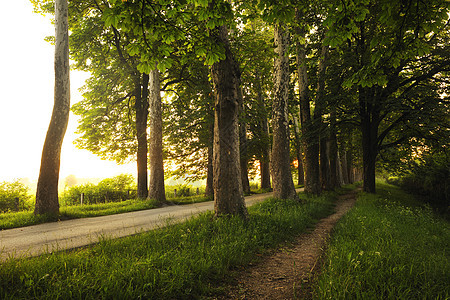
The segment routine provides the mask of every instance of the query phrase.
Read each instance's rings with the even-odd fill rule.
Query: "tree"
[[[176,167],[165,173],[169,176],[174,176],[192,181],[207,178],[205,194],[213,198],[212,173],[213,144],[214,128],[214,100],[212,84],[208,78],[209,68],[192,53],[187,53],[184,57],[174,61],[174,65],[168,70],[167,81],[175,83],[169,89],[165,88],[165,94],[170,95],[166,100],[163,111],[164,127],[165,131],[164,138],[165,149],[168,161],[172,162]]]
[[[419,126],[417,117],[429,108],[432,102],[440,101],[440,97],[420,97],[421,86],[430,82],[439,81],[442,73],[448,71],[450,66],[448,40],[448,34],[450,3],[446,1],[435,0],[426,2],[416,1],[395,1],[374,3],[365,1],[341,1],[334,13],[330,14],[326,22],[330,27],[327,43],[333,47],[338,46],[353,55],[350,76],[345,79],[344,86],[348,89],[357,89],[360,126],[362,137],[364,191],[375,193],[375,175],[377,158],[381,151],[400,145],[412,137],[413,131],[404,129],[400,135],[396,135],[397,129],[408,128],[413,124]]]
[[[270,171],[270,159],[271,139],[269,131],[269,123],[271,103],[271,98],[268,96],[273,89],[273,71],[274,67],[273,62],[275,55],[271,41],[273,37],[273,28],[265,23],[260,19],[251,16],[255,14],[255,7],[245,10],[246,14],[243,16],[251,19],[246,23],[242,24],[241,31],[235,30],[235,43],[233,44],[242,72],[243,105],[245,113],[240,115],[240,119],[246,125],[247,129],[246,151],[248,160],[255,159],[259,161],[259,165],[261,180],[261,188],[267,190],[271,189]]]
[[[138,197],[147,198],[147,139],[146,135],[148,106],[148,74],[144,74],[137,69],[140,58],[137,52],[129,53],[128,49],[136,38],[136,34],[125,33],[116,27],[118,23],[111,19],[109,13],[111,4],[107,0],[100,3],[96,1],[80,1],[74,0],[69,3],[70,46],[69,50],[76,69],[90,72],[91,76],[87,81],[84,87],[83,101],[75,104],[72,110],[82,117],[77,130],[83,135],[76,140],[79,147],[86,149],[106,159],[112,159],[119,163],[135,158],[137,162],[138,174],[137,179],[138,185]],[[53,13],[52,0],[33,1],[36,10],[46,13]]]
[[[149,153],[149,189],[148,198],[155,199],[159,202],[163,202],[167,199],[165,198],[164,175],[163,157],[162,138],[163,134],[162,129],[162,115],[159,72],[156,68],[150,72],[150,95],[149,114],[150,124],[149,128],[150,132]]]
[[[70,109],[69,48],[68,21],[68,4],[67,0],[55,0],[55,7],[55,80],[54,105],[51,119],[44,144],[41,161],[40,171],[37,186],[36,197],[36,201],[34,213],[37,215],[46,213],[55,214],[59,214],[58,188],[61,148],[63,140],[67,127]]]
[[[247,215],[243,193],[240,170],[239,136],[238,123],[238,119],[240,104],[238,95],[240,87],[240,70],[232,54],[228,38],[228,31],[226,25],[215,27],[211,34],[215,42],[222,46],[225,52],[225,59],[214,63],[211,68],[211,74],[215,96],[214,151],[213,170],[214,168],[214,196],[215,212],[216,216],[229,214],[238,215],[245,218]]]
[[[310,104],[311,98],[309,89],[308,70],[306,55],[306,45],[304,41],[306,33],[304,26],[301,20],[302,17],[298,8],[296,11],[297,31],[297,35],[302,38],[296,42],[296,58],[299,86],[299,95],[300,117],[303,142],[304,156],[303,158],[304,162],[305,186],[305,193],[319,194],[321,190],[319,172],[319,149],[318,132],[312,117]]]
[[[290,165],[289,127],[288,106],[289,84],[289,61],[287,54],[289,43],[289,35],[286,27],[283,23],[275,24],[274,36],[277,56],[275,60],[274,89],[272,113],[273,140],[272,151],[272,173],[274,197],[284,199],[298,199],[292,177]]]

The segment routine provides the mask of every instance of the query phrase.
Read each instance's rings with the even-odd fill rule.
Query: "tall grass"
[[[337,225],[330,245],[326,255],[326,261],[323,271],[318,280],[316,291],[316,298],[321,299],[448,299],[450,295],[450,226],[448,222],[435,216],[430,208],[421,206],[411,196],[392,186],[379,184],[377,195],[363,194],[358,201],[355,207]]]
[[[249,219],[245,220],[235,217],[214,218],[212,213],[207,213],[191,219],[182,224],[174,224],[163,228],[138,235],[117,240],[105,240],[90,248],[45,255],[37,258],[18,260],[9,260],[0,266],[0,299],[58,299],[192,299],[209,293],[214,290],[214,283],[225,279],[231,267],[251,261],[257,254],[291,239],[313,224],[318,219],[330,213],[332,209],[333,195],[328,195],[317,198],[307,198],[303,204],[287,200],[269,200],[249,208]]]

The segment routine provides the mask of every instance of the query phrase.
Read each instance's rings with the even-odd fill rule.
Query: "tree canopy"
[[[394,168],[406,159],[413,159],[419,149],[437,149],[442,153],[448,151],[449,138],[448,106],[450,59],[449,24],[450,2],[444,0],[416,1],[411,0],[375,1],[368,0],[286,1],[131,0],[77,1],[70,1],[71,57],[75,67],[90,72],[91,76],[84,88],[84,99],[71,108],[81,117],[78,144],[102,157],[122,162],[134,159],[140,150],[141,157],[148,155],[146,146],[153,138],[145,134],[155,118],[147,116],[151,98],[148,76],[158,68],[162,97],[163,146],[166,170],[165,175],[196,179],[212,177],[215,151],[224,137],[213,139],[220,130],[237,130],[239,137],[236,142],[234,133],[226,137],[232,145],[228,151],[239,149],[240,171],[227,176],[241,176],[243,185],[248,177],[247,168],[254,169],[258,161],[262,187],[270,188],[269,161],[276,190],[292,189],[292,178],[278,181],[278,174],[287,168],[290,175],[293,156],[289,154],[290,144],[295,149],[297,160],[305,174],[305,190],[314,193],[334,188],[357,177],[362,169],[365,192],[375,192],[375,176],[377,168]],[[42,12],[52,12],[52,0],[34,0],[35,7]],[[218,108],[231,112],[222,120]],[[280,192],[279,197],[292,197],[291,192]]]

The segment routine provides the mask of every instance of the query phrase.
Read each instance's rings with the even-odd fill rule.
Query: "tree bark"
[[[316,99],[315,100],[314,122],[319,132],[319,139],[320,155],[319,159],[320,165],[320,180],[322,189],[327,190],[333,190],[333,185],[331,181],[331,172],[332,165],[330,165],[329,155],[330,141],[330,131],[328,126],[323,121],[322,117],[325,111],[327,104],[325,97],[325,77],[327,65],[328,47],[322,44],[321,53],[321,57],[318,66],[318,70],[317,74],[318,78]]]
[[[45,140],[42,153],[40,171],[37,185],[35,209],[33,213],[37,215],[46,213],[55,214],[59,214],[58,186],[60,166],[60,158],[63,139],[67,128],[70,109],[70,79],[68,21],[68,4],[67,0],[55,0],[55,56],[54,67],[55,73],[54,104],[51,119]]]
[[[289,44],[289,35],[284,25],[279,24],[275,26],[274,36],[276,48],[274,87],[274,95],[272,111],[272,117],[273,139],[271,165],[272,169],[273,191],[274,198],[287,199],[298,199],[292,177],[290,162],[289,133],[288,103],[289,89],[289,59],[287,55]]]
[[[148,198],[155,199],[158,203],[162,203],[166,201],[165,193],[164,178],[163,153],[162,140],[162,108],[160,90],[160,83],[159,72],[156,68],[151,71],[149,78],[150,91],[149,114],[150,121],[149,124],[150,135],[149,148],[149,187]]]
[[[242,186],[240,170],[239,135],[238,121],[239,107],[239,85],[240,73],[239,68],[232,54],[228,38],[228,32],[226,26],[216,27],[212,33],[212,37],[225,48],[225,59],[213,64],[211,72],[215,95],[215,113],[214,136],[214,158],[213,162],[214,176],[213,184],[214,188],[214,204],[216,216],[229,215],[237,215],[246,218],[248,214],[245,204]]]
[[[299,124],[298,119],[295,115],[293,115],[295,134],[295,143],[296,153],[298,164],[297,170],[298,172],[298,185],[303,185],[304,183],[304,170],[303,166],[304,162],[303,163],[302,145],[301,141]]]
[[[342,180],[343,184],[348,184],[352,182],[350,182],[349,173],[347,159],[347,151],[341,149],[340,154],[340,160],[342,176]]]
[[[142,85],[140,81],[136,82],[135,97],[136,123],[136,131],[138,147],[137,152],[137,197],[141,199],[147,198],[148,194],[148,159],[147,132],[148,110],[149,107],[148,102],[148,94],[149,74],[142,74]]]
[[[340,164],[338,157],[338,149],[336,127],[336,115],[333,110],[330,115],[330,119],[331,124],[329,134],[329,140],[330,144],[329,151],[330,176],[330,186],[333,191],[336,188],[340,187],[341,183],[341,179],[339,170],[340,168],[339,164]]]
[[[296,50],[297,54],[296,57],[298,70],[299,84],[300,117],[303,141],[304,157],[304,166],[305,182],[304,189],[306,193],[319,195],[321,191],[319,172],[319,144],[317,134],[314,130],[314,125],[311,117],[310,100],[308,84],[308,79],[306,61],[306,51],[305,46],[298,42],[296,44]]]
[[[248,175],[248,151],[247,128],[247,124],[241,119],[239,123],[239,134],[240,156],[241,179],[244,193],[250,193],[250,185]],[[245,109],[243,103],[242,91],[239,87],[239,97],[241,116],[245,113]]]
[[[330,157],[330,152],[329,150],[330,146],[330,142],[326,132],[323,130],[321,133],[321,137],[319,143],[319,153],[320,151],[319,160],[319,172],[321,187],[322,190],[329,191],[333,189],[331,183],[331,167],[329,159]]]
[[[212,198],[214,197],[213,180],[213,155],[214,135],[214,123],[211,123],[209,132],[210,134],[210,138],[208,146],[208,152],[207,171],[207,175],[205,192],[205,196]]]
[[[351,148],[346,151],[347,173],[348,171],[348,182],[351,184],[355,182],[355,179],[353,173],[353,157],[352,148]]]
[[[244,193],[250,193],[250,185],[248,175],[248,150],[247,152],[248,143],[246,133],[246,124],[242,122],[241,122],[239,127],[240,145],[240,159],[241,179]]]
[[[379,118],[379,107],[372,104],[377,102],[372,99],[375,97],[374,92],[371,88],[364,88],[360,87],[359,92],[360,115],[361,121],[362,142],[363,158],[363,191],[370,193],[376,193],[375,178],[376,160],[378,152],[377,145]]]
[[[264,118],[261,123],[262,133],[263,138],[266,142],[261,150],[260,166],[261,178],[261,189],[265,189],[270,190],[271,188],[271,184],[270,161],[270,143],[269,130],[269,126],[267,118]]]
[[[258,130],[259,128],[258,134],[262,145],[259,159],[260,163],[261,189],[271,190],[270,167],[270,145],[269,126],[267,118],[267,112],[262,89],[261,84],[261,77],[259,71],[260,70],[256,70],[255,79],[255,86],[257,94],[257,103],[259,107],[260,116]]]

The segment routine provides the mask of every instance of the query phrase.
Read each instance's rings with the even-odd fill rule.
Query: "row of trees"
[[[299,182],[304,181],[306,192],[316,194],[351,180],[352,169],[362,157],[364,191],[375,192],[375,169],[380,157],[391,163],[413,154],[418,145],[442,152],[448,144],[448,73],[450,69],[449,28],[450,2],[443,0],[418,1],[414,0],[374,1],[366,0],[292,1],[122,0],[74,0],[69,2],[70,53],[77,69],[92,73],[84,88],[84,100],[74,105],[72,110],[81,117],[78,145],[103,157],[121,162],[136,158],[138,169],[138,197],[165,201],[163,159],[167,158],[179,167],[173,174],[207,178],[207,193],[214,194],[216,213],[246,215],[242,191],[249,191],[248,172],[254,161],[259,161],[262,188],[270,188],[271,177],[275,197],[296,199],[291,169],[291,152],[298,158]],[[54,13],[53,0],[35,0],[35,7],[41,12]]]

